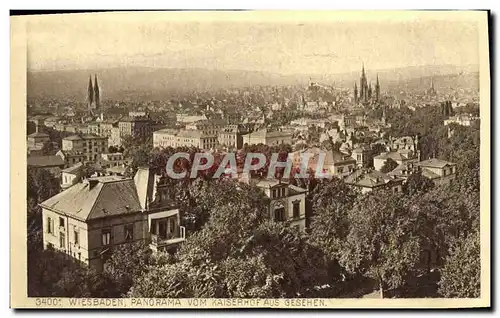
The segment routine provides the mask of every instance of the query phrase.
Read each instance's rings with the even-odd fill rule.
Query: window
[[[343,167],[339,167],[338,169],[337,167],[337,173],[342,173],[343,171]]]
[[[53,225],[52,220],[49,216],[47,219],[47,233],[52,234],[53,234]]]
[[[111,243],[111,229],[103,229],[102,232],[102,245],[105,246],[110,245]]]
[[[283,198],[286,194],[286,188],[282,188],[281,191],[281,195]]]
[[[62,232],[60,232],[60,248],[65,249],[65,234]]]
[[[293,218],[299,218],[300,216],[300,201],[294,201],[293,204]]]
[[[279,209],[275,209],[274,214],[274,219],[276,222],[285,221],[285,209],[283,208],[277,208]]]
[[[64,227],[65,225],[65,223],[64,218],[60,217],[59,220],[59,225],[60,227]]]
[[[79,251],[78,256],[78,260],[81,261],[81,254]]]
[[[77,245],[79,245],[79,233],[76,227],[74,230],[74,243]]]
[[[169,223],[170,223],[169,225],[170,231],[171,233],[175,233],[176,227],[176,220],[174,218],[170,218]]]
[[[278,193],[276,189],[273,189],[272,192],[272,196],[273,198],[277,198],[278,197]]]
[[[362,161],[362,155],[358,154],[357,157],[357,161]]]
[[[132,241],[134,238],[133,228],[133,224],[128,224],[124,226],[125,232],[125,241]]]

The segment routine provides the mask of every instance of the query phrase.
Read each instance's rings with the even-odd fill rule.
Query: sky
[[[111,67],[141,66],[179,68],[235,69],[273,72],[283,74],[320,74],[359,71],[362,62],[370,69],[385,69],[409,66],[450,64],[457,65],[479,64],[478,51],[478,23],[467,14],[455,12],[383,13],[339,13],[289,12],[285,14],[245,12],[229,13],[110,13],[32,16],[26,20],[28,70],[90,69]]]

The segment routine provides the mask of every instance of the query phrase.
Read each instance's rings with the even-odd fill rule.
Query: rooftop
[[[41,167],[48,167],[63,166],[65,165],[65,161],[59,156],[55,155],[52,155],[48,156],[28,156],[27,160],[27,164],[28,166]]]
[[[27,136],[30,137],[49,137],[49,135],[41,132],[35,132],[29,135]]]
[[[451,166],[456,164],[450,162],[435,158],[433,158],[431,159],[425,160],[418,163],[421,167],[441,168],[443,168],[447,165]]]
[[[39,205],[44,208],[72,216],[83,221],[102,217],[120,215],[142,211],[135,185],[133,179],[115,176],[100,177],[90,178],[83,182],[76,184],[43,202]]]

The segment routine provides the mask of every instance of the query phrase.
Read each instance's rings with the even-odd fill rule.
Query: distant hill
[[[224,71],[203,69],[177,69],[159,68],[131,67],[129,68],[115,68],[92,70],[76,70],[28,72],[27,87],[29,97],[45,96],[50,97],[67,97],[85,100],[89,74],[97,74],[99,84],[103,98],[119,99],[126,95],[149,95],[153,96],[167,94],[174,92],[215,90],[223,88],[251,86],[256,85],[291,85],[299,83],[298,77],[280,75],[271,73],[233,70]]]
[[[439,92],[444,93],[459,89],[470,89],[479,90],[479,72],[472,72],[470,73],[441,75],[420,77],[421,78],[414,78],[399,82],[388,82],[385,90],[392,91],[396,91],[407,90],[411,91],[418,90],[422,91],[430,88],[432,81],[434,84],[435,89]]]
[[[346,87],[351,87],[355,81],[359,80],[360,72],[354,72],[342,74],[330,74],[320,75],[314,74],[292,75],[283,75],[267,72],[232,70],[184,69],[135,67],[123,67],[93,70],[30,71],[27,75],[27,87],[28,97],[70,98],[81,101],[85,100],[89,74],[97,74],[102,97],[106,99],[123,99],[127,97],[140,97],[151,99],[162,99],[175,92],[198,91],[207,91],[225,88],[245,87],[259,85],[306,85],[310,78],[315,81]],[[433,66],[409,67],[386,70],[371,70],[367,68],[368,79],[374,83],[378,73],[382,85],[388,85],[393,82],[397,82],[429,76],[477,72],[477,67],[460,67],[449,65]]]

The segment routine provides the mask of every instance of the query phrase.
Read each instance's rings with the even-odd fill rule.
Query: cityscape
[[[52,58],[45,55],[52,47],[38,48],[50,28],[65,28],[65,20],[34,18],[28,36],[27,113],[27,297],[114,298],[221,298],[252,299],[349,298],[481,298],[480,217],[480,99],[477,27],[473,22],[426,20],[401,22],[398,35],[382,22],[344,23],[260,23],[204,22],[123,24],[123,32],[104,16],[95,31],[89,30],[90,21],[74,17],[74,34],[64,30],[53,42],[59,49]],[[81,36],[88,48],[73,46],[71,38]],[[140,43],[141,51],[125,52],[131,42]],[[168,34],[163,51],[156,46],[164,34]],[[390,46],[392,37],[401,50]],[[94,44],[85,40],[94,37]]]

